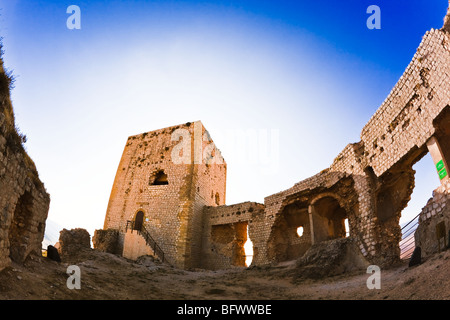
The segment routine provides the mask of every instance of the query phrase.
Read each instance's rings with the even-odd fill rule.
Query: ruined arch
[[[354,188],[354,180],[352,176],[345,176],[338,179],[333,183],[326,187],[322,186],[305,190],[291,195],[285,198],[281,207],[276,215],[269,234],[267,242],[267,256],[269,261],[278,262],[296,259],[302,256],[315,243],[346,236],[345,220],[347,218],[351,236],[357,225],[358,205],[358,194]],[[303,226],[303,233],[301,237],[297,235],[297,227]],[[333,206],[327,209],[323,205],[327,203]],[[327,177],[334,178],[339,178],[335,175],[331,174]],[[316,207],[318,207],[318,213],[314,212]],[[328,231],[329,225],[333,227]]]
[[[24,261],[30,250],[28,244],[29,240],[32,236],[33,231],[32,219],[33,221],[33,198],[31,192],[25,191],[19,198],[16,204],[13,217],[10,225],[8,234],[10,246],[9,250],[11,260],[20,263]]]
[[[327,193],[316,198],[311,204],[311,209],[314,238],[314,243],[333,239],[346,237],[345,219],[349,219],[349,213],[341,201],[339,201],[339,197],[334,194]]]
[[[278,262],[295,259],[300,257],[308,250],[311,245],[310,225],[308,209],[308,204],[299,200],[298,200],[284,206],[280,214],[278,214],[272,228],[268,243],[268,256],[270,260]],[[299,227],[303,227],[303,232],[302,236],[297,235],[297,230]]]
[[[311,205],[316,205],[314,204],[324,198],[332,198],[336,200],[339,204],[339,205],[343,207],[345,205],[343,200],[339,195],[334,192],[323,192],[316,196],[311,199],[310,204]]]

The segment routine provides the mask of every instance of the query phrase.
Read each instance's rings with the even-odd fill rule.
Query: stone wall
[[[24,149],[23,144],[24,137],[17,132],[12,105],[10,99],[10,87],[11,79],[5,71],[3,65],[3,60],[0,59],[0,191],[0,270],[9,265],[11,260],[21,263],[31,254],[40,254],[45,228],[45,223],[49,208],[50,198],[39,178],[35,165]]]
[[[448,33],[433,29],[426,33],[418,49],[404,73],[386,99],[362,130],[361,139],[365,146],[364,156],[367,161],[367,165],[372,167],[376,175],[380,176],[387,171],[415,148],[421,149],[435,132],[433,121],[450,102],[450,82],[448,78],[450,73],[450,38]]]
[[[260,246],[265,246],[264,238],[262,237],[264,229],[263,221],[264,211],[264,205],[253,202],[246,202],[228,206],[204,207],[204,221],[202,245],[201,267],[208,269],[221,269],[235,267],[245,267],[245,252],[243,247],[248,238],[253,242],[253,251],[254,259],[258,259],[258,254]]]
[[[219,152],[217,155],[213,153],[214,156],[219,156],[219,163],[215,163],[206,157],[203,157],[200,164],[194,164],[193,172],[192,191],[194,192],[193,199],[192,223],[188,232],[191,243],[191,251],[186,253],[186,259],[190,260],[189,264],[193,267],[200,267],[202,264],[202,246],[203,224],[203,209],[207,206],[220,206],[225,204],[226,198],[226,176],[227,168],[225,163]],[[207,132],[202,126],[202,149],[204,152],[214,145],[209,143],[213,141]]]
[[[56,246],[60,255],[63,259],[74,256],[78,254],[80,250],[86,249],[90,249],[91,245],[90,244],[90,235],[86,229],[80,228],[76,228],[70,230],[64,229],[60,231],[60,235],[58,243],[54,245]]]
[[[415,237],[415,245],[421,248],[421,253],[424,258],[443,250],[449,245],[450,237],[450,181],[447,181],[446,183],[438,188],[433,192],[433,196],[419,214],[419,225],[414,235]],[[438,240],[436,226],[443,223],[445,231],[445,241],[442,239]]]
[[[128,259],[137,260],[140,256],[149,255],[155,255],[151,247],[147,245],[145,239],[138,233],[129,229],[124,235],[124,242],[122,256]]]

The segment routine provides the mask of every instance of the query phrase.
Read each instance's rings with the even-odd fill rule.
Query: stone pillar
[[[449,179],[449,175],[448,171],[449,169],[448,164],[441,149],[437,139],[433,136],[427,142],[427,147],[429,151],[434,163],[442,185],[446,185],[445,184]]]
[[[328,227],[328,219],[322,216],[318,213],[316,209],[315,204],[311,204],[308,208],[310,225],[311,235],[311,245],[324,241],[329,240],[330,238]]]
[[[313,205],[309,205],[308,209],[309,217],[310,227],[311,241],[311,245],[313,245],[315,244],[314,227],[313,219],[314,207]]]

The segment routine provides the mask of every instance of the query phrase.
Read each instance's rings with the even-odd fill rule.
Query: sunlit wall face
[[[12,96],[18,125],[28,136],[27,150],[35,161],[42,179],[52,199],[49,217],[65,227],[84,227],[91,232],[102,225],[115,172],[128,136],[190,121],[202,120],[228,164],[227,204],[245,201],[263,202],[266,196],[281,191],[329,166],[346,144],[358,141],[361,129],[385,98],[408,64],[424,33],[432,27],[440,29],[447,2],[406,2],[378,1],[382,14],[381,30],[368,30],[366,25],[368,1],[335,2],[276,1],[221,1],[207,2],[185,1],[46,1],[18,0],[1,2],[0,26],[4,41],[6,66],[14,70],[16,81]],[[66,23],[69,16],[65,11],[71,3],[80,6],[81,30],[68,30]],[[429,191],[436,186],[435,180],[430,180]]]

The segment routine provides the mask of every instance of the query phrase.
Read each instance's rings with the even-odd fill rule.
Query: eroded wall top
[[[426,33],[417,51],[403,74],[386,99],[364,127],[361,133],[361,139],[364,144],[364,157],[367,161],[367,165],[371,166],[378,177],[384,173],[414,148],[421,148],[434,133],[433,121],[436,117],[448,104],[450,100],[450,38],[447,32],[432,29]]]

